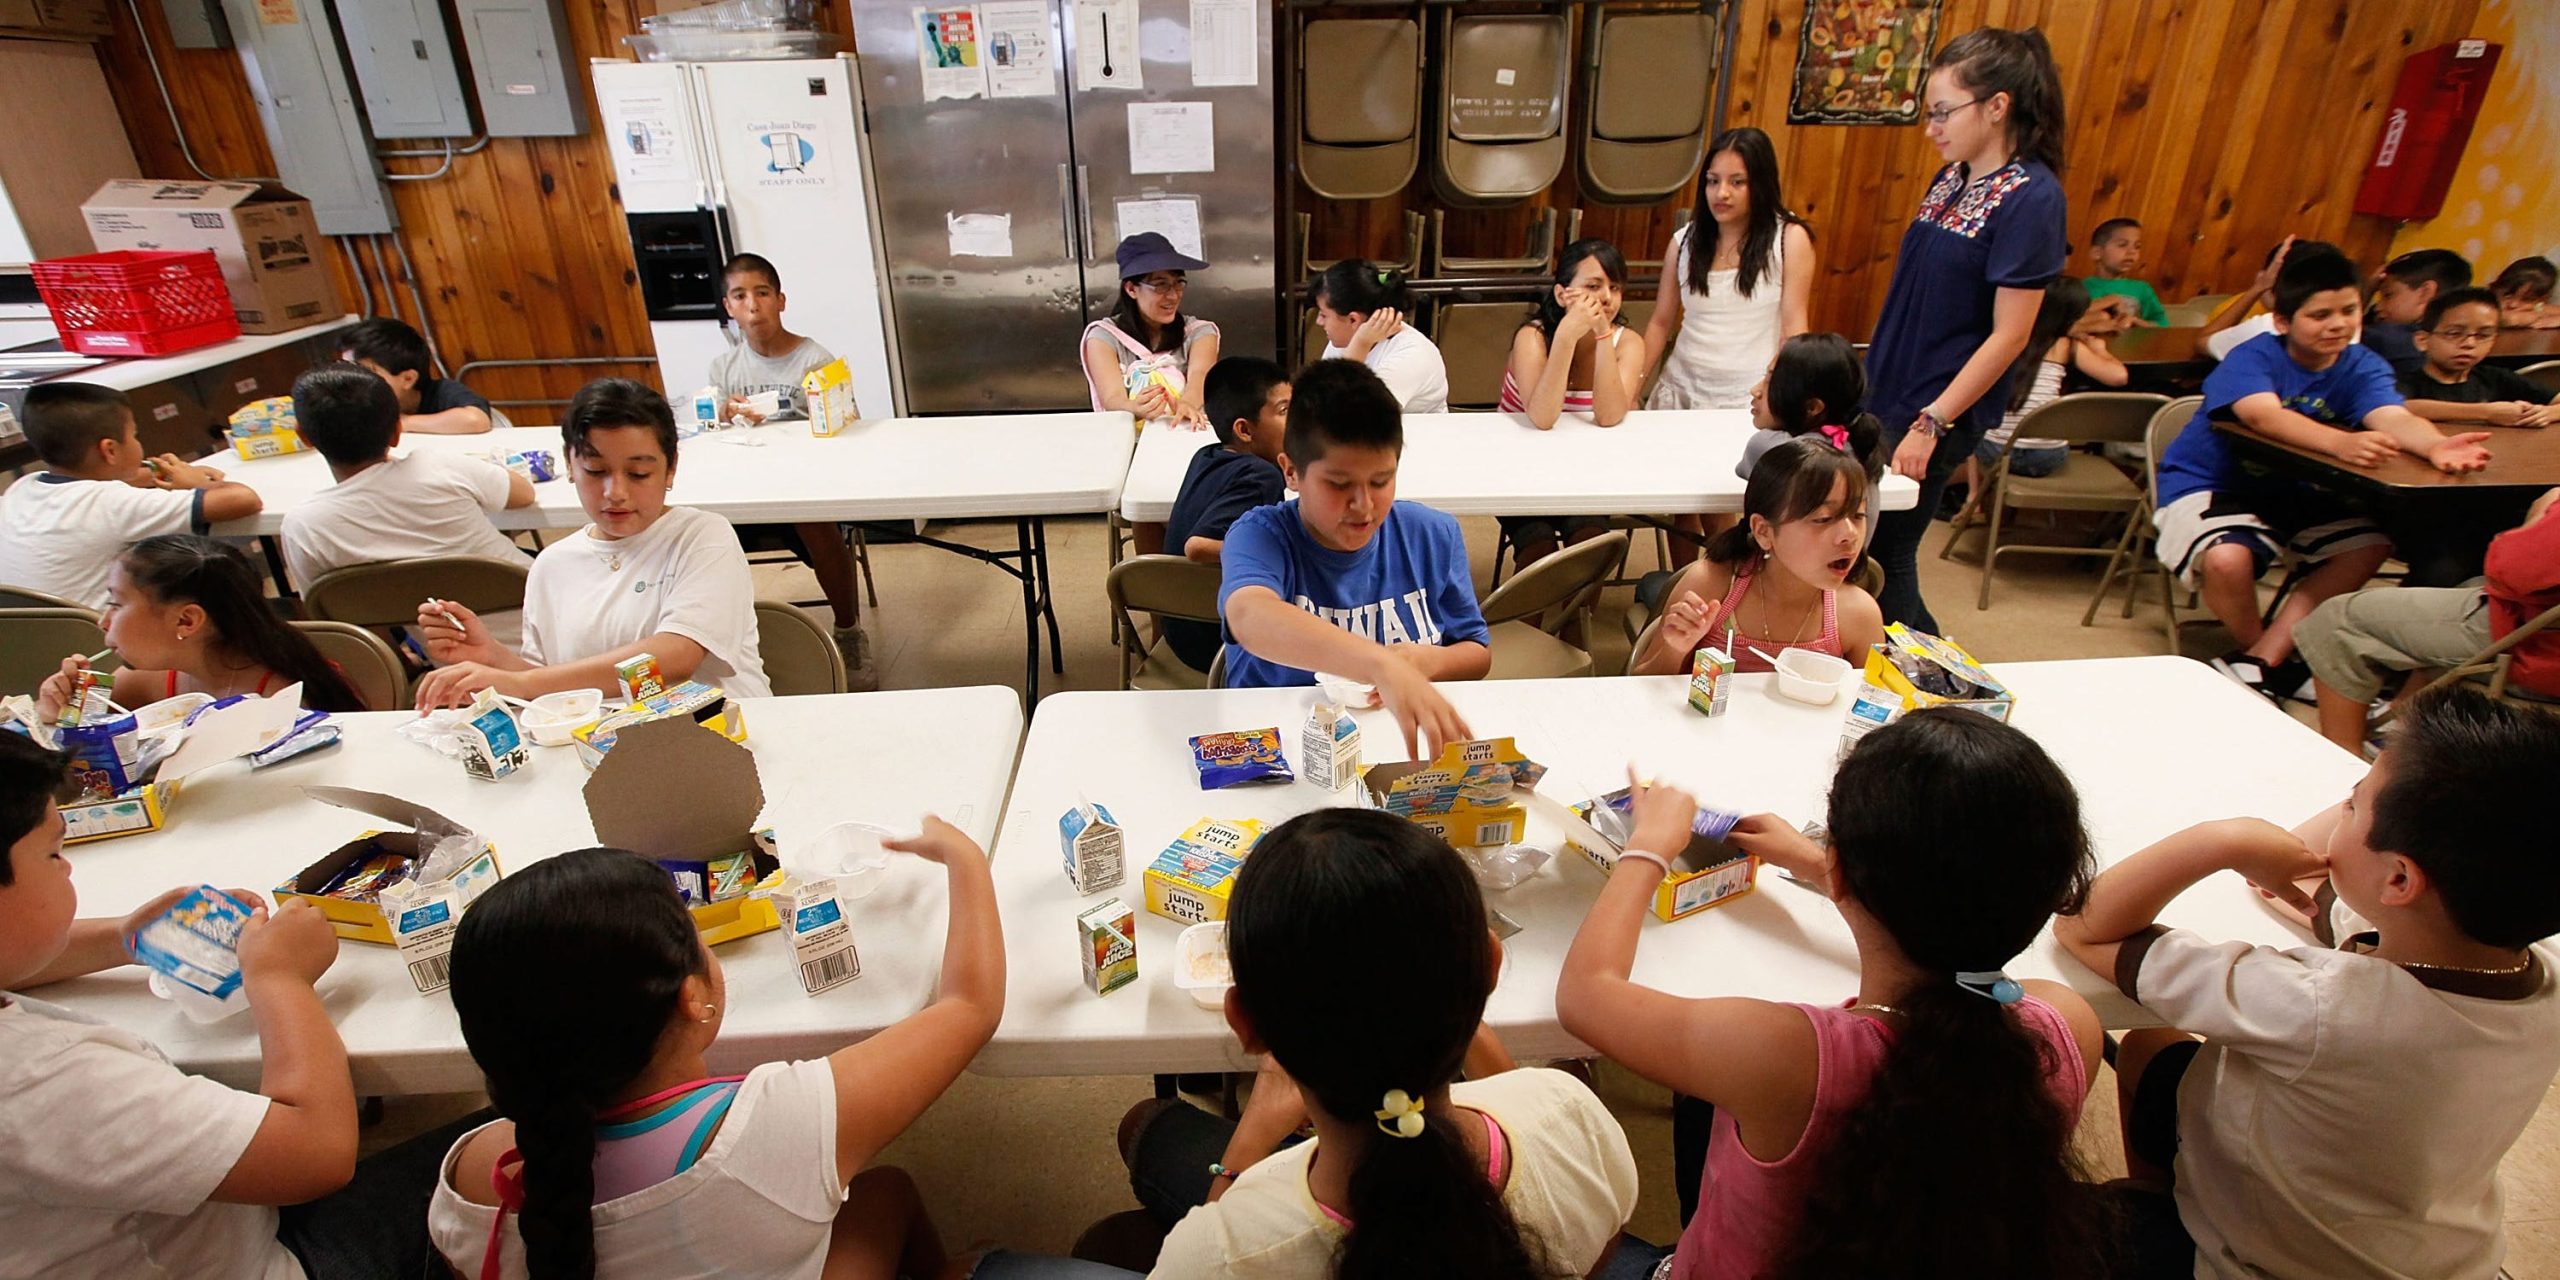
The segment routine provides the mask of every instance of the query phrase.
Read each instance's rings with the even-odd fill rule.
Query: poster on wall
[[[1047,97],[1054,92],[1055,83],[1052,30],[1045,0],[989,0],[978,6],[981,40],[987,63],[986,72],[991,98]]]
[[[1916,123],[1943,0],[1807,0],[1788,112],[1789,123],[1898,125]]]
[[[979,19],[975,8],[922,8],[912,11],[918,38],[919,77],[925,101],[984,97],[986,80],[979,39]]]

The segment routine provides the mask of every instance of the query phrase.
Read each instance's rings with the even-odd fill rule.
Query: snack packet
[[[1282,752],[1280,735],[1276,726],[1244,731],[1213,733],[1191,738],[1189,742],[1200,787],[1205,790],[1253,782],[1288,782],[1295,778]]]
[[[173,1000],[198,1021],[212,1021],[246,1007],[237,949],[240,933],[251,915],[249,907],[209,886],[200,886],[184,895],[164,913],[139,929],[129,941],[134,960],[152,971],[154,992]]]

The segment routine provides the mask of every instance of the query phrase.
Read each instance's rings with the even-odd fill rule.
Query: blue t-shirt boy
[[[1381,644],[1446,645],[1490,640],[1475,596],[1470,565],[1457,519],[1417,503],[1397,501],[1368,544],[1350,553],[1324,548],[1307,531],[1295,499],[1251,510],[1228,528],[1222,551],[1221,613],[1229,596],[1242,587],[1259,586],[1338,627]],[[1228,688],[1313,685],[1314,673],[1265,661],[1230,641],[1225,650]]]
[[[1868,407],[1896,437],[1953,379],[1992,332],[1995,296],[2000,288],[2041,289],[2065,270],[2070,253],[2065,196],[2052,170],[2034,160],[2014,160],[1973,183],[1963,165],[1947,165],[1938,173],[1905,233],[1866,360],[1871,392]],[[1948,427],[1976,438],[1998,423],[2009,400],[2006,374]]]
[[[2387,360],[2362,345],[2348,345],[2328,368],[2314,371],[2293,360],[2281,334],[2263,334],[2240,345],[2204,380],[2202,404],[2193,420],[2161,456],[2158,500],[2163,508],[2195,492],[2237,493],[2286,483],[2245,475],[2212,422],[2237,420],[2232,405],[2254,394],[2273,393],[2286,409],[2346,431],[2363,430],[2363,419],[2378,407],[2403,404]]]

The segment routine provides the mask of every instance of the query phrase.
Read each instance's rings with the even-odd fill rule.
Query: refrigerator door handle
[[[1091,203],[1089,165],[1079,164],[1076,168],[1076,180],[1079,208],[1079,224],[1084,245],[1084,260],[1090,260],[1102,256],[1094,236]]]
[[[1078,241],[1078,233],[1073,211],[1073,198],[1068,164],[1061,162],[1057,167],[1058,192],[1060,203],[1062,235],[1064,239],[1066,256],[1072,261],[1082,261],[1084,251]]]
[[[725,210],[729,202],[726,189],[725,168],[711,103],[711,88],[706,70],[698,65],[687,65],[688,105],[693,115],[697,135],[700,139],[699,162],[703,168],[701,179],[709,197],[706,207]]]

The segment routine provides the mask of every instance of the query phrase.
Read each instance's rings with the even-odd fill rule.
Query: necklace
[[[1760,591],[1763,609],[1762,628],[1757,634],[1758,638],[1781,644],[1792,644],[1802,639],[1805,628],[1809,626],[1821,602],[1821,593],[1817,591],[1798,625],[1783,639],[1772,631],[1770,613],[1773,603],[1774,589]],[[1729,634],[1737,630],[1741,609],[1738,605],[1734,612],[1734,618],[1728,625]],[[1755,579],[1755,587],[1766,581],[1765,566],[1763,576]]]
[[[619,541],[604,541],[589,534],[590,549],[610,572],[619,572],[622,567],[621,545]]]
[[[2407,968],[2414,968],[2442,972],[2468,973],[2492,976],[2507,976],[2521,973],[2533,966],[2534,958],[2529,953],[2522,962],[2511,966],[2494,968],[2432,964],[2405,960],[2396,962]]]
[[[1860,1002],[1850,1006],[1850,1011],[1864,1010],[1896,1016],[1905,1016],[1902,1011],[1895,1007],[1886,1004],[1871,1002]]]

